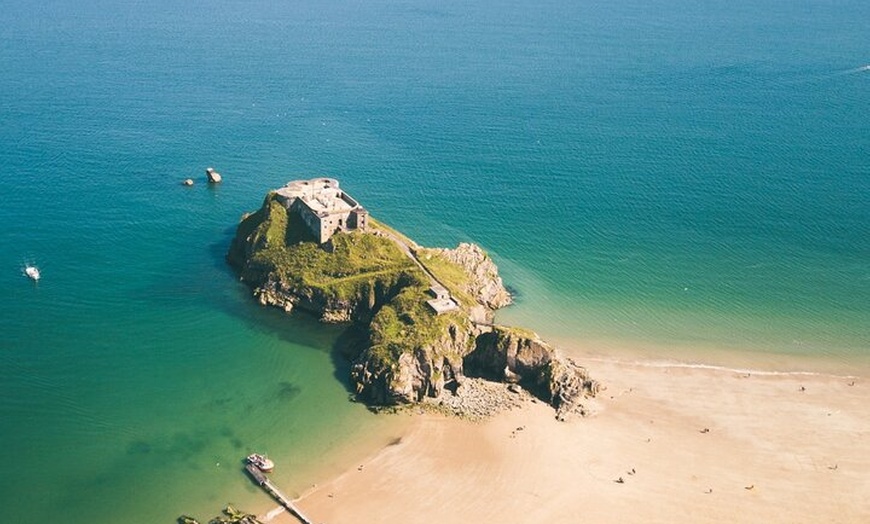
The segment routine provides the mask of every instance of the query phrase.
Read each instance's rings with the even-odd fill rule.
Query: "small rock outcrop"
[[[482,334],[476,338],[476,347],[464,358],[464,368],[469,375],[517,383],[552,405],[557,411],[557,416],[561,418],[573,413],[584,414],[583,399],[596,396],[600,385],[590,378],[586,370],[542,340],[534,332],[513,328],[497,326],[490,332]]]
[[[462,268],[469,276],[463,286],[464,290],[471,295],[481,304],[492,310],[504,307],[512,303],[512,298],[504,286],[501,278],[498,273],[498,268],[485,251],[475,244],[467,243],[460,243],[455,249],[436,249],[428,250],[440,254],[448,261]]]
[[[210,167],[206,169],[206,177],[208,182],[213,184],[217,184],[222,182],[222,176],[212,168]]]

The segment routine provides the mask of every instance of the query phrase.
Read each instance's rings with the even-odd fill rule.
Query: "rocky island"
[[[511,302],[493,261],[479,246],[464,243],[453,249],[427,249],[369,216],[368,211],[342,189],[334,178],[299,179],[268,193],[260,209],[241,218],[227,257],[261,303],[292,311],[298,309],[315,315],[324,322],[349,324],[346,354],[352,361],[351,379],[359,399],[377,407],[430,402],[466,416],[482,416],[499,410],[527,392],[553,405],[560,420],[573,413],[584,414],[583,399],[595,395],[599,384],[590,378],[584,368],[560,354],[531,331],[492,324],[495,310]]]

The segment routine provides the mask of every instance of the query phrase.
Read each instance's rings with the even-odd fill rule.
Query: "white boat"
[[[40,278],[40,273],[38,268],[34,266],[26,266],[25,271],[26,276],[37,282]]]
[[[265,456],[257,453],[252,453],[245,458],[247,463],[255,466],[262,471],[267,473],[272,471],[274,468],[274,463],[269,459]]]

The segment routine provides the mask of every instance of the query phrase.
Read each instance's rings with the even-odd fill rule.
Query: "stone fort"
[[[300,216],[314,236],[321,244],[327,242],[335,232],[354,230],[366,230],[369,213],[352,197],[340,189],[338,180],[330,178],[316,178],[308,180],[296,180],[275,191],[278,198],[290,212],[294,212]]]

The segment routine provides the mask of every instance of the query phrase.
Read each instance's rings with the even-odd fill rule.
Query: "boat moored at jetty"
[[[272,471],[274,468],[274,463],[264,455],[256,453],[252,453],[246,457],[246,463],[255,466],[260,470],[267,473]]]

